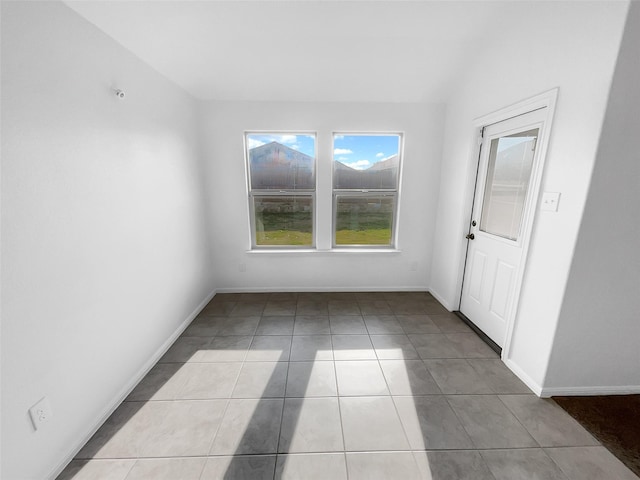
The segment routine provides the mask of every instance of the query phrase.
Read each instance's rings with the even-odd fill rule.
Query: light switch
[[[543,211],[550,211],[557,212],[560,196],[560,192],[544,192],[542,196],[541,209]]]

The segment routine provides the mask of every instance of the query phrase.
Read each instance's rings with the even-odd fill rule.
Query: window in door
[[[480,225],[481,231],[515,241],[518,239],[521,228],[525,203],[527,195],[539,129],[535,129],[507,136],[496,138],[491,141],[489,161],[485,186]]]

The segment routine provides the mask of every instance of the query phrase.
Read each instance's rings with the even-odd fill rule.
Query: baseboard
[[[295,286],[289,287],[239,287],[223,288],[217,289],[216,293],[267,293],[290,292],[397,292],[402,292],[406,291],[417,292],[425,292],[429,289],[425,286],[411,286],[389,287],[347,287],[325,286],[303,287]]]
[[[586,396],[609,395],[621,395],[640,394],[640,385],[632,385],[630,386],[603,386],[581,387],[547,387],[542,389],[542,396],[546,397],[559,396]]]
[[[458,309],[458,307],[455,307],[445,300],[442,295],[441,295],[436,291],[432,288],[427,289],[431,295],[440,303],[450,312],[454,312],[453,311]]]
[[[511,359],[503,359],[506,366],[536,394],[540,397],[545,398],[556,396],[585,396],[608,395],[621,395],[640,394],[640,385],[618,386],[598,386],[576,387],[542,387],[536,382],[517,365]]]
[[[507,358],[503,359],[506,366],[534,393],[540,397],[548,397],[551,395],[545,395],[541,386],[536,382],[515,363],[511,360]]]
[[[152,356],[124,387],[108,404],[89,429],[87,434],[75,445],[73,446],[65,457],[53,470],[47,478],[54,480],[73,459],[82,448],[118,407],[127,397],[138,384],[147,374],[195,318],[216,294],[216,290],[214,290],[196,307],[178,327],[168,339],[160,346]]]

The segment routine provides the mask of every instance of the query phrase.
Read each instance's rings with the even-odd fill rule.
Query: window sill
[[[401,250],[393,248],[345,248],[323,249],[275,249],[254,249],[245,251],[248,254],[256,254],[260,255],[265,254],[284,254],[288,255],[293,254],[354,254],[398,254],[403,252]]]

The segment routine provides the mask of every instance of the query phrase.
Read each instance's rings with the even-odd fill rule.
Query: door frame
[[[456,304],[456,310],[460,308],[468,245],[469,240],[465,240],[465,235],[470,231],[470,227],[480,158],[482,141],[481,134],[482,128],[515,117],[537,110],[546,108],[546,115],[538,139],[537,147],[540,158],[531,174],[531,184],[533,188],[530,205],[525,210],[522,228],[522,256],[520,264],[515,280],[512,301],[506,316],[507,330],[501,356],[503,360],[509,357],[511,342],[517,317],[518,306],[522,291],[522,285],[527,266],[528,253],[532,234],[534,230],[539,205],[544,169],[558,94],[558,87],[535,96],[480,117],[473,120],[473,132],[471,153],[467,165],[467,180],[465,190],[465,209],[460,225],[460,263],[458,273],[457,286],[458,298]]]

